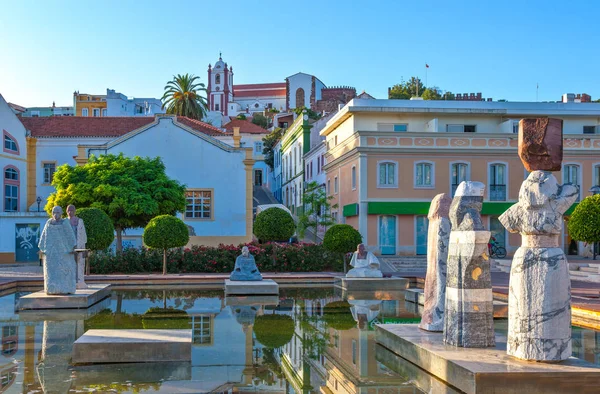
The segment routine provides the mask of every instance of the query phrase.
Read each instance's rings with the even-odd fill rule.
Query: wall
[[[16,229],[17,224],[35,224],[39,225],[39,232],[36,234],[30,233],[25,235],[21,241],[22,245],[19,245],[23,248],[32,248],[37,250],[37,242],[39,242],[39,237],[46,221],[48,220],[48,216],[45,212],[40,213],[26,212],[10,213],[0,212],[0,264],[12,264],[16,263],[15,257],[16,245]],[[26,245],[28,240],[30,245]]]
[[[161,100],[154,98],[135,98],[129,99],[123,94],[107,88],[106,102],[107,104],[107,116],[111,117],[130,116],[153,116],[156,114],[161,114],[166,112],[162,108],[162,104]],[[140,105],[143,109],[143,112],[139,112]]]
[[[304,91],[304,105],[309,108],[310,107],[310,103],[312,84],[312,80],[313,76],[306,74],[302,73],[298,73],[287,78],[288,84],[288,92],[289,98],[286,109],[292,109],[297,107],[296,100],[296,93],[297,89],[302,88]],[[318,101],[321,97],[320,90],[325,87],[321,82],[317,80],[316,83],[316,98]]]

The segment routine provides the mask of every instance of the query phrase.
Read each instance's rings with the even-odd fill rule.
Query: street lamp
[[[38,196],[36,200],[37,204],[37,211],[40,212],[40,205],[42,200],[41,197]]]
[[[598,185],[591,187],[589,191],[590,193],[591,191],[592,195],[595,195],[600,194],[600,186]]]

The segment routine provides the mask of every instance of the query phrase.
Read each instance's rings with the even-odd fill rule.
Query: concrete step
[[[599,274],[600,272],[598,268],[599,267],[579,267],[579,271],[588,272],[592,273]]]

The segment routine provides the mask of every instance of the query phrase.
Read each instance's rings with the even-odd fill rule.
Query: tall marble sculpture
[[[43,268],[44,276],[44,291],[48,294],[60,295],[63,294],[72,294],[76,292],[76,265],[73,252],[76,245],[76,239],[73,231],[68,221],[62,219],[62,209],[59,205],[52,209],[52,218],[47,221],[42,232],[38,245],[39,249],[45,256],[45,263]]]
[[[376,278],[382,278],[383,275],[380,269],[380,263],[373,253],[367,251],[363,243],[357,246],[357,251],[353,253],[350,264],[353,268],[347,272],[346,277],[351,278],[361,278],[365,277]]]
[[[67,208],[67,213],[69,220],[69,222],[74,232],[76,239],[76,245],[77,249],[86,249],[87,235],[83,219],[79,218],[75,214],[76,209],[74,205],[69,205]],[[76,284],[76,289],[86,289],[87,287],[84,276],[85,274],[85,258],[80,252],[75,255],[76,266],[77,264],[76,273],[77,277]]]
[[[444,312],[446,288],[446,267],[448,256],[448,251],[451,226],[449,218],[449,211],[452,201],[446,193],[435,195],[431,203],[428,215],[429,225],[428,231],[427,270],[424,291],[424,309],[419,326],[422,329],[429,331],[443,331],[444,323]]]
[[[262,277],[256,265],[254,257],[250,254],[247,246],[242,247],[242,254],[236,258],[234,270],[230,275],[230,280],[235,281],[261,281]]]
[[[485,185],[480,182],[467,181],[461,183],[458,187],[451,205],[449,214],[452,226],[447,267],[445,315],[443,335],[445,343],[456,346],[477,348],[495,346],[493,324],[493,303],[489,257],[487,255],[487,246],[490,236],[490,232],[486,231],[481,220],[480,212],[482,207]]]
[[[553,362],[564,360],[571,356],[571,326],[570,281],[567,260],[560,245],[564,213],[576,200],[579,193],[577,186],[561,185],[550,171],[559,170],[562,159],[562,121],[557,119],[525,119],[520,122],[519,137],[519,154],[526,168],[532,171],[521,185],[518,202],[498,218],[508,231],[522,234],[522,244],[513,257],[510,275],[507,354],[525,360]]]

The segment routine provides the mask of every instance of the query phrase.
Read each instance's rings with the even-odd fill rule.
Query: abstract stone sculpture
[[[528,171],[540,170],[545,171],[560,171],[563,156],[562,133],[562,126],[563,122],[561,119],[545,118],[537,118],[535,119],[522,119],[519,124],[518,147],[519,156]]]
[[[427,269],[424,292],[424,309],[419,327],[422,329],[430,331],[443,331],[444,325],[444,311],[446,287],[446,267],[448,256],[449,241],[451,226],[449,218],[449,211],[452,201],[446,193],[435,195],[431,203],[428,215],[429,223],[428,236],[427,265]]]
[[[480,212],[482,207],[485,186],[480,182],[467,181],[460,184],[450,207],[450,219],[452,224],[447,271],[445,313],[443,338],[445,343],[456,346],[467,347],[487,347],[495,345],[493,325],[493,304],[490,269],[490,263],[487,253],[487,246],[490,236],[490,232],[485,230],[481,220]]]
[[[76,239],[76,245],[77,249],[86,249],[87,235],[83,219],[80,218],[75,215],[76,209],[74,205],[69,205],[67,208],[67,214]],[[77,276],[76,285],[76,289],[86,289],[87,287],[84,279],[85,271],[85,259],[81,253],[77,253],[75,256],[77,266],[76,271]]]
[[[234,269],[230,276],[230,280],[235,281],[261,281],[262,277],[256,265],[254,257],[250,254],[247,246],[242,247],[242,254],[236,258]]]
[[[76,263],[74,259],[73,251],[76,245],[76,239],[73,231],[68,221],[62,219],[62,208],[57,206],[52,209],[52,218],[47,221],[42,232],[38,245],[39,249],[45,256],[45,263],[43,268],[44,276],[44,290],[46,294],[53,295],[72,294],[76,292]]]
[[[564,212],[576,201],[579,192],[576,186],[568,185],[560,186],[552,173],[543,171],[533,171],[522,184],[519,194],[519,201],[498,218],[509,232],[520,232],[522,236],[522,244],[513,257],[510,275],[507,353],[520,359],[540,361],[559,361],[571,357],[571,326],[570,279],[567,260],[560,245],[563,217]]]
[[[383,275],[380,269],[380,263],[373,253],[366,251],[364,244],[359,244],[357,247],[357,251],[353,253],[350,264],[353,268],[347,272],[346,277],[365,277],[382,278]]]

